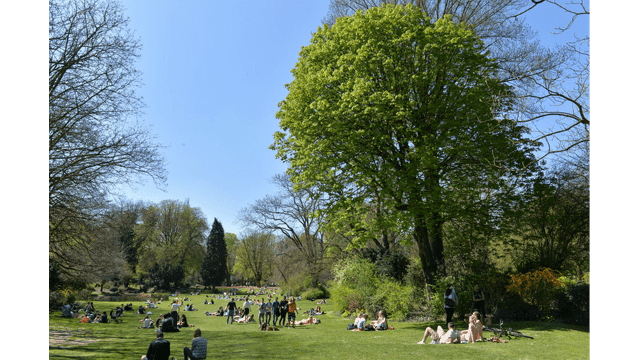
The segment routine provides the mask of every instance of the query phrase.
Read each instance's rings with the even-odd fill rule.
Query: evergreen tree
[[[227,278],[227,269],[226,265],[227,251],[224,235],[224,229],[220,222],[215,217],[211,231],[207,239],[207,252],[202,266],[201,275],[205,286],[211,286],[220,285]]]

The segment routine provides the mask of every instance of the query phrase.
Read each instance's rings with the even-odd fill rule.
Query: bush
[[[61,292],[57,291],[50,291],[49,294],[49,309],[52,310],[60,310],[60,309],[63,304],[63,295]]]
[[[589,326],[589,284],[578,284],[567,285],[561,292],[559,292],[556,299],[558,308],[555,317],[561,321],[567,323],[585,326]]]
[[[329,292],[321,285],[319,285],[318,288],[315,288],[308,290],[302,294],[302,297],[307,300],[311,300],[328,298],[329,296]]]
[[[548,268],[532,271],[525,274],[512,275],[510,284],[507,287],[507,291],[518,295],[526,301],[535,306],[546,314],[550,313],[555,299],[558,293],[564,285],[559,279],[559,274]]]
[[[493,321],[496,325],[500,320],[511,321],[537,321],[542,318],[543,314],[536,306],[528,303],[518,296],[514,294],[508,296],[499,304],[498,308],[493,317]]]
[[[365,308],[372,314],[379,310],[384,309],[387,314],[387,318],[392,318],[396,320],[405,320],[411,312],[415,309],[415,303],[412,299],[413,287],[401,285],[400,283],[389,278],[383,278],[380,282],[377,292],[371,299],[371,301],[365,301]]]

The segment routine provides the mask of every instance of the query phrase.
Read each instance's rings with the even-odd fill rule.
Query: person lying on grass
[[[426,339],[430,336],[432,340],[431,344],[443,344],[460,343],[460,332],[455,329],[455,324],[452,322],[448,322],[448,328],[449,330],[445,333],[441,326],[437,326],[437,331],[434,331],[431,327],[427,327],[424,334],[423,339],[417,343],[419,344],[424,344]]]
[[[483,325],[479,319],[480,314],[478,311],[474,311],[469,318],[469,326],[468,330],[460,331],[460,339],[461,343],[469,342],[474,343],[477,341],[484,341],[483,335],[482,333],[483,329]]]
[[[247,316],[241,316],[243,317],[235,316],[238,318],[234,320],[239,323],[243,323],[254,322],[254,314],[251,314]]]
[[[268,326],[270,325],[266,322],[265,322],[261,324],[259,328],[261,332],[262,331],[278,331],[280,330],[276,327]]]
[[[294,321],[294,324],[297,325],[302,325],[315,324],[319,323],[319,320],[316,319],[311,316],[309,316],[309,318],[298,321]]]

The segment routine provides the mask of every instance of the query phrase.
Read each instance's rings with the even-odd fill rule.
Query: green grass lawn
[[[220,306],[225,306],[228,300],[215,300],[215,305],[204,305],[205,295],[188,296],[199,311],[186,313],[189,322],[197,327],[165,334],[165,338],[171,342],[171,355],[182,360],[182,348],[190,345],[194,328],[201,328],[204,337],[208,339],[208,359],[364,359],[400,359],[423,358],[454,359],[589,359],[589,330],[583,327],[552,323],[525,322],[509,323],[508,326],[534,337],[534,340],[522,338],[511,340],[507,343],[485,343],[450,345],[417,345],[423,334],[426,326],[435,327],[444,323],[420,323],[389,321],[394,330],[371,332],[355,332],[346,330],[347,324],[354,321],[337,315],[332,304],[320,305],[328,314],[316,316],[322,324],[282,328],[277,332],[259,332],[257,323],[226,325],[226,317],[205,316],[206,311],[214,311]],[[49,315],[50,338],[49,359],[140,359],[155,336],[154,330],[138,329],[142,315],[125,312],[122,323],[95,324],[80,324],[77,319],[64,319],[57,310]],[[298,301],[298,307],[302,309],[297,317],[299,321],[307,316],[301,312],[316,306],[315,302]],[[96,309],[109,311],[120,304],[105,302],[94,302]],[[153,309],[153,319],[169,310],[169,302],[163,302],[158,309]],[[55,334],[71,334],[61,343],[51,344]],[[458,328],[466,328],[464,322],[457,322]],[[257,316],[257,306],[253,305],[251,311]],[[133,302],[134,310],[143,303]]]

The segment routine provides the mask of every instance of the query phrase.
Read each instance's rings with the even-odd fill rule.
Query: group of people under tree
[[[456,329],[455,325],[452,321],[455,308],[459,301],[453,285],[449,285],[444,293],[444,305],[448,330],[446,331],[440,326],[435,330],[430,327],[426,327],[423,337],[417,344],[424,344],[427,338],[431,336],[431,344],[475,343],[477,341],[485,341],[482,333],[483,329],[483,322],[486,317],[485,304],[485,300],[484,293],[476,283],[473,289],[471,310],[474,310],[468,320],[468,329],[460,331]]]

